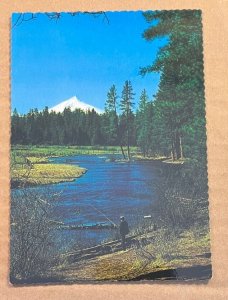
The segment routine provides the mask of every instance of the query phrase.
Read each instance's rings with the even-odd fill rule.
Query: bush
[[[56,225],[51,219],[52,206],[50,204],[45,198],[46,198],[42,193],[38,193],[34,191],[21,189],[19,192],[19,190],[13,191],[11,198],[11,232],[10,263],[10,278],[12,283],[25,282],[40,275],[51,267],[55,256],[54,252],[55,246],[54,248],[53,230]]]
[[[154,206],[157,212],[157,217],[164,226],[171,228],[187,229],[197,224],[200,225],[208,225],[208,198],[207,175],[206,168],[204,168],[199,164],[195,164],[192,161],[183,165],[166,165],[163,170],[163,175],[160,182],[156,186],[156,190],[158,198]]]

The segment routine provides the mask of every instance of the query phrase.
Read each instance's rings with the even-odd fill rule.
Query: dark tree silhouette
[[[19,13],[15,21],[12,25],[12,28],[19,26],[23,23],[25,22],[37,20],[38,18],[38,14],[36,13]],[[102,11],[93,12],[89,12],[85,11],[86,12],[68,12],[67,14],[73,17],[74,17],[80,14],[88,14],[94,17],[103,17],[103,21],[109,23],[109,20],[106,12]],[[64,13],[57,12],[48,13],[48,12],[43,14],[51,20],[53,20],[57,21],[61,19]]]

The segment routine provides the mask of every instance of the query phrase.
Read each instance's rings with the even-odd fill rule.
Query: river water
[[[68,225],[72,225],[89,224],[99,222],[108,222],[103,213],[115,223],[119,224],[120,216],[124,215],[128,222],[130,229],[136,228],[138,224],[143,221],[143,216],[151,213],[151,206],[156,199],[156,195],[153,184],[159,179],[159,163],[152,162],[134,161],[129,163],[123,162],[114,162],[109,160],[109,155],[100,156],[92,155],[81,155],[79,156],[53,158],[52,161],[59,164],[64,163],[81,166],[89,170],[81,177],[72,182],[67,182],[41,187],[29,188],[37,190],[41,189],[51,191],[54,193],[61,193],[59,199],[54,204],[54,214],[53,218]],[[103,241],[115,238],[117,232],[114,230],[58,230],[57,234],[62,246],[67,248],[77,244],[78,245],[89,246],[97,244]]]

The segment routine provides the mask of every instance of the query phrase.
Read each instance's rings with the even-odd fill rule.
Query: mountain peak
[[[102,110],[91,105],[81,101],[75,96],[72,97],[64,101],[49,109],[49,111],[53,111],[57,113],[61,113],[63,112],[65,108],[70,108],[71,111],[73,111],[76,109],[80,109],[84,111],[92,110],[93,109],[98,113],[100,114],[104,112]]]

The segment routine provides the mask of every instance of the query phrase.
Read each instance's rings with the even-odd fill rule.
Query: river
[[[143,220],[143,216],[151,213],[151,206],[156,199],[156,195],[153,184],[158,180],[160,172],[158,167],[159,163],[153,162],[133,161],[129,163],[125,162],[118,162],[109,160],[109,155],[100,156],[92,155],[82,155],[78,156],[52,158],[52,162],[58,164],[64,163],[81,166],[88,170],[82,177],[78,178],[74,181],[50,185],[43,187],[34,187],[29,189],[42,190],[48,189],[55,193],[61,193],[59,199],[54,204],[54,214],[53,218],[68,225],[89,224],[99,222],[108,222],[104,215],[118,225],[120,216],[124,215],[129,224],[130,229],[136,228]],[[118,233],[114,230],[58,230],[58,238],[62,247],[68,248],[74,245],[89,246],[97,244],[103,241],[115,238]]]

